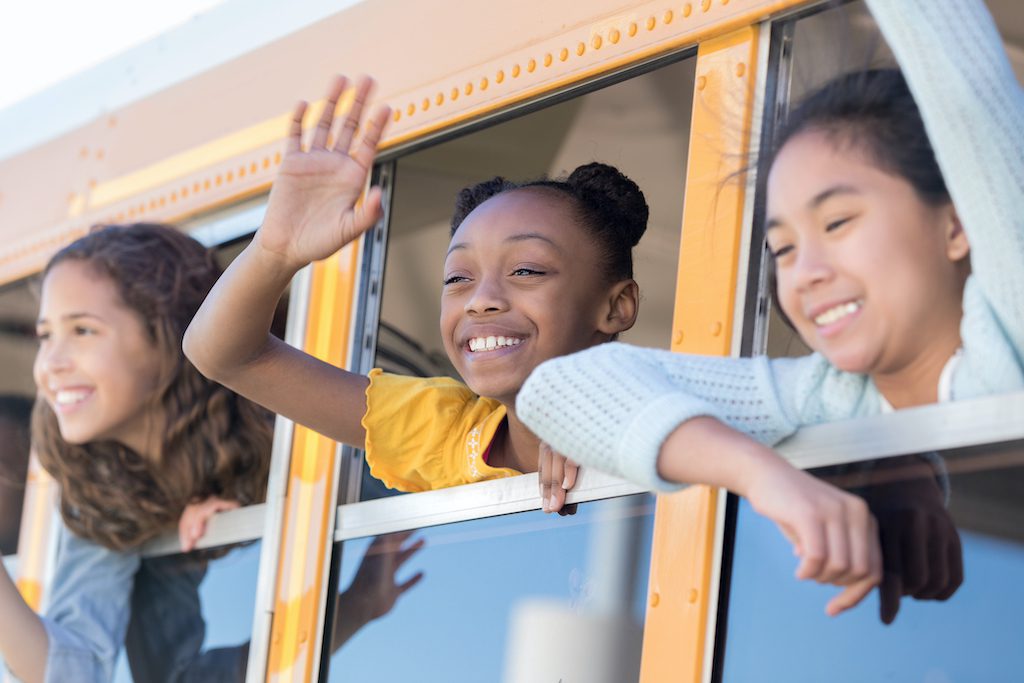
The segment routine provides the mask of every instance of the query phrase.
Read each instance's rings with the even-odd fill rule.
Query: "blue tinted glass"
[[[882,585],[889,595],[917,591],[921,600],[909,595],[885,600],[888,618],[899,607],[891,625],[882,624],[882,589],[875,590],[861,605],[833,619],[824,614],[825,603],[838,589],[795,581],[796,563],[791,548],[771,522],[754,513],[744,501],[738,509],[721,681],[732,682],[759,681],[820,681],[860,683],[864,681],[995,682],[1024,680],[1024,620],[1024,448],[1018,443],[945,453],[950,497],[948,509],[938,484],[944,477],[913,475],[925,461],[915,455],[819,472],[865,498],[879,522],[886,576]],[[956,581],[961,567],[963,583]]]
[[[360,567],[387,554],[366,554],[374,539],[361,539],[342,544],[335,650],[329,665],[329,681],[450,683],[502,680],[511,623],[522,604],[537,605],[536,599],[550,600],[573,614],[603,613],[614,602],[638,634],[643,620],[653,516],[653,498],[645,495],[579,505],[576,515],[563,517],[534,512],[489,518],[419,530],[404,540],[404,548],[422,538],[423,544],[394,575],[384,570],[381,592],[367,589],[376,582],[359,580],[370,572]],[[357,615],[373,593],[384,597],[377,602],[387,606],[395,595],[394,586],[403,584],[422,573],[422,579],[398,597],[391,611],[366,624]],[[608,575],[608,550],[628,568],[620,579]],[[612,539],[625,537],[627,542],[619,544]],[[346,643],[338,642],[354,631]],[[377,550],[385,541],[375,541]]]
[[[145,560],[136,578],[132,620],[124,649],[119,657],[114,683],[145,683],[174,680],[231,682],[244,680],[255,602],[260,544],[256,543]]]

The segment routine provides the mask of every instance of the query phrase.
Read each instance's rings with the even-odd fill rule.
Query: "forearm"
[[[0,655],[8,667],[18,678],[26,683],[40,682],[44,679],[48,649],[48,638],[41,620],[38,616],[24,601],[2,563],[0,561],[0,612],[3,616],[0,620]]]
[[[358,595],[354,595],[351,588],[341,594],[338,598],[331,641],[331,653],[335,652],[343,646],[351,637],[372,620],[364,600]]]
[[[744,434],[711,417],[695,417],[678,426],[662,444],[657,461],[658,474],[664,479],[672,482],[703,484],[722,487],[743,496],[747,495],[754,480],[769,470],[780,468],[792,468],[792,466],[772,450]]]
[[[229,385],[258,360],[272,352],[275,341],[269,333],[278,301],[297,270],[296,266],[262,248],[257,238],[238,256],[216,283],[190,324],[184,336],[183,347],[185,354],[204,375]]]

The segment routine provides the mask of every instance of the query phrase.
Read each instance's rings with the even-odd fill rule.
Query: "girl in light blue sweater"
[[[521,419],[554,449],[576,462],[617,474],[653,489],[672,490],[681,482],[709,482],[747,496],[754,508],[776,521],[803,559],[797,576],[849,586],[827,607],[831,614],[852,606],[870,591],[873,571],[865,568],[877,551],[877,531],[851,519],[816,489],[811,477],[797,472],[769,448],[803,426],[916,405],[1024,389],[1024,95],[1011,71],[992,20],[980,0],[866,0],[896,57],[910,90],[892,71],[857,74],[832,83],[791,118],[769,170],[766,237],[773,256],[779,305],[815,354],[800,359],[707,358],[608,344],[540,365],[519,394],[517,406]]]

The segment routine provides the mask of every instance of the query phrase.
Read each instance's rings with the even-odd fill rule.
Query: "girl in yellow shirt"
[[[379,110],[367,119],[365,136],[353,145],[353,134],[370,87],[368,79],[356,84],[356,102],[339,130],[334,148],[326,147],[336,102],[348,82],[340,77],[334,84],[308,151],[301,144],[304,103],[295,113],[288,150],[270,195],[265,221],[252,242],[221,278],[187,330],[184,351],[203,373],[262,404],[336,440],[366,448],[370,470],[388,486],[406,491],[419,491],[537,471],[540,442],[515,416],[515,398],[526,377],[542,361],[608,341],[635,323],[639,290],[633,278],[631,250],[646,229],[648,208],[638,186],[609,165],[582,165],[564,181],[543,180],[519,185],[497,178],[463,190],[456,203],[452,239],[444,265],[440,326],[446,352],[466,384],[446,378],[413,378],[372,371],[369,377],[346,372],[287,345],[268,333],[275,304],[295,273],[309,262],[327,257],[373,225],[380,215],[380,191],[375,187],[357,207],[388,112]],[[565,481],[561,472],[556,486],[571,488],[574,471]]]

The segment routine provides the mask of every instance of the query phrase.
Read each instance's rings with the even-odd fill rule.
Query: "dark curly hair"
[[[543,178],[518,184],[499,176],[463,189],[458,195],[450,229],[453,235],[464,220],[473,210],[490,198],[508,191],[532,188],[545,188],[561,193],[572,200],[581,226],[595,238],[605,263],[605,272],[609,281],[633,278],[632,248],[637,244],[647,228],[649,210],[643,194],[638,185],[614,167],[602,163],[594,162],[577,167],[565,180]]]
[[[62,249],[48,262],[43,278],[57,265],[72,261],[84,263],[99,277],[111,280],[124,303],[136,313],[163,360],[153,401],[167,417],[159,454],[154,460],[112,440],[73,445],[62,439],[54,410],[39,396],[33,409],[32,434],[41,464],[58,482],[61,492],[61,513],[68,527],[79,535],[118,551],[134,547],[175,526],[187,503],[214,495],[247,504],[263,501],[269,464],[272,424],[270,415],[258,406],[202,376],[180,351],[184,331],[221,272],[212,253],[198,242],[171,227],[153,224],[102,227]]]

